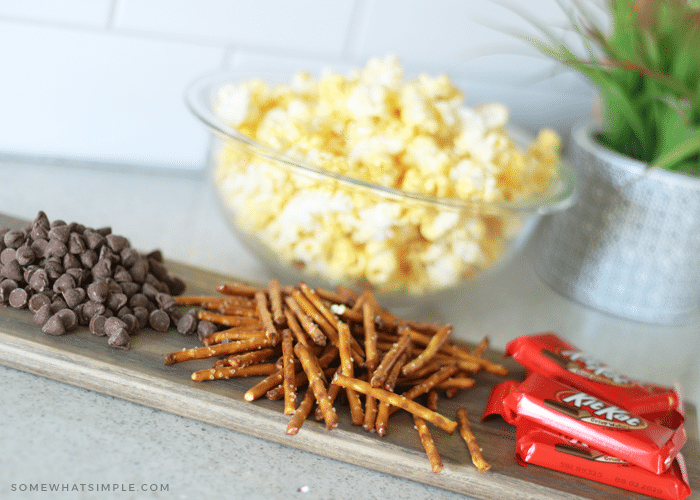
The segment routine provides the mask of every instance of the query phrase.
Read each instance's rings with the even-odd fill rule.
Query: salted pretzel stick
[[[341,370],[344,375],[353,378],[354,372],[352,354],[350,343],[351,336],[349,326],[343,322],[338,322],[339,343],[338,347],[341,365]],[[345,389],[351,412],[351,421],[353,425],[362,425],[364,422],[364,415],[361,402],[357,392],[351,389]]]
[[[231,316],[237,316],[253,318],[260,318],[257,310],[249,308],[231,304],[222,303],[216,307],[208,309],[216,312],[220,314]]]
[[[430,390],[428,393],[426,403],[426,407],[432,410],[433,411],[437,411],[437,406],[438,394],[436,390]]]
[[[374,309],[372,303],[368,302],[364,302],[362,305],[363,323],[365,338],[366,365],[368,370],[373,372],[379,364],[379,355],[377,347],[377,334],[374,321]]]
[[[197,381],[203,381],[221,379],[226,379],[234,377],[260,376],[262,375],[266,376],[278,371],[273,363],[266,363],[264,364],[257,364],[239,368],[235,367],[223,367],[197,371],[191,374],[191,379]]]
[[[330,340],[336,345],[338,345],[338,335],[337,335],[339,319],[329,310],[314,290],[309,287],[306,283],[300,281],[299,288],[299,292],[293,292],[294,296],[302,307],[319,325]],[[350,337],[351,348],[355,354],[353,358],[355,364],[360,367],[364,367],[365,352],[353,337]],[[308,302],[308,306],[298,301],[299,295],[303,296]],[[327,326],[311,311],[318,311],[324,320]]]
[[[345,305],[349,307],[351,306],[350,302],[354,302],[355,301],[350,301],[343,295],[337,292],[318,287],[315,290],[318,295],[323,299],[334,304],[340,304]]]
[[[296,341],[302,343],[307,349],[311,349],[311,340],[306,332],[302,328],[297,319],[296,316],[288,307],[284,307],[283,312],[285,316],[287,326],[291,331]]]
[[[392,347],[384,356],[379,365],[374,372],[370,382],[373,387],[378,387],[382,386],[388,375],[391,368],[404,351],[407,349],[411,341],[408,334],[402,335],[398,342],[394,343]]]
[[[295,373],[293,343],[293,337],[292,332],[288,329],[282,330],[282,345],[283,375],[284,399],[285,401],[284,414],[293,414],[296,409],[296,396]]]
[[[299,289],[295,289],[292,293],[292,296],[296,302],[301,308],[321,329],[326,337],[336,346],[338,341],[336,328],[328,322],[328,321],[306,297]]]
[[[414,372],[423,366],[433,358],[438,352],[442,346],[446,343],[452,332],[452,325],[445,325],[436,332],[432,337],[425,348],[418,356],[408,363],[402,368],[402,375],[408,375]]]
[[[483,337],[479,344],[473,349],[472,353],[473,355],[481,357],[486,350],[488,349],[490,342],[488,337]]]
[[[284,399],[284,384],[282,383],[267,391],[265,394],[266,397],[271,400],[279,400]],[[308,380],[304,371],[300,369],[300,371],[296,372],[295,375],[294,385],[297,387],[307,384]],[[301,366],[299,363],[299,367]]]
[[[308,314],[306,314],[296,300],[291,296],[287,296],[285,299],[285,303],[296,316],[304,330],[315,343],[322,346],[326,344],[326,337],[320,329],[319,327]]]
[[[317,401],[323,412],[326,425],[329,430],[335,428],[338,424],[338,418],[334,408],[330,401],[326,388],[321,367],[317,358],[307,349],[301,344],[297,343],[294,347],[294,351],[297,357],[301,362]]]
[[[259,291],[265,291],[265,289],[261,287],[247,284],[243,283],[230,282],[228,283],[223,283],[217,286],[216,290],[220,293],[227,295],[241,296],[250,297],[254,297],[255,293]]]
[[[200,310],[197,314],[199,319],[208,321],[230,327],[249,325],[261,325],[259,318],[253,318],[237,316],[225,315],[205,310]]]
[[[367,395],[365,403],[365,413],[364,417],[363,428],[368,431],[372,431],[375,430],[375,426],[378,409],[378,401],[374,397]]]
[[[474,379],[466,377],[453,377],[444,380],[436,385],[435,388],[444,390],[453,389],[467,389],[472,387],[477,383]]]
[[[273,321],[268,305],[267,296],[265,292],[260,291],[255,293],[255,298],[257,305],[257,311],[266,333],[266,337],[271,340],[274,339],[279,339],[280,335]]]
[[[375,429],[378,435],[383,437],[388,431],[388,419],[391,413],[392,407],[386,402],[381,402],[379,404],[375,422]],[[393,392],[402,366],[405,362],[407,358],[407,353],[405,352],[401,354],[399,359],[394,365],[384,385],[384,389]]]
[[[342,285],[338,285],[336,288],[336,292],[340,295],[345,298],[345,302],[352,307],[355,302],[358,298],[358,294],[351,289],[346,286]]]
[[[268,294],[270,302],[270,308],[274,324],[281,327],[285,325],[286,318],[283,313],[282,293],[279,280],[273,279],[268,282]]]
[[[467,409],[461,408],[457,410],[457,416],[459,424],[460,433],[467,445],[474,465],[475,465],[480,472],[484,472],[490,469],[491,466],[484,460],[481,453],[481,449],[471,429],[466,410]]]
[[[443,468],[443,464],[435,443],[431,435],[425,420],[417,415],[413,415],[414,423],[419,435],[423,447],[430,462],[433,473],[439,473]]]
[[[165,364],[172,364],[180,362],[198,359],[204,359],[216,356],[227,355],[260,349],[266,347],[274,346],[275,342],[264,338],[260,339],[250,339],[227,343],[197,348],[188,349],[167,354],[165,358]]]
[[[412,387],[401,395],[408,400],[413,400],[419,396],[428,392],[434,388],[439,384],[457,372],[457,367],[453,365],[449,365],[442,368],[437,372],[418,384]],[[397,411],[397,408],[393,408],[388,411],[390,415]]]
[[[202,345],[207,346],[219,344],[225,340],[241,340],[255,338],[265,338],[265,331],[257,327],[252,328],[244,327],[233,327],[213,333],[206,336],[202,339]]]
[[[314,394],[313,389],[309,386],[300,404],[295,411],[288,424],[286,431],[286,435],[296,435],[311,411],[316,400]]]
[[[204,303],[209,302],[214,302],[218,301],[222,302],[227,298],[219,296],[172,296],[175,300],[177,305],[184,306],[200,306]]]
[[[272,348],[264,348],[259,350],[241,354],[228,356],[224,361],[226,361],[228,365],[234,368],[240,368],[264,361],[265,361],[275,355],[276,350]]]
[[[356,378],[349,378],[342,375],[343,374],[336,373],[332,380],[332,384],[340,385],[346,388],[350,387],[358,392],[375,397],[378,401],[383,401],[417,415],[439,427],[451,434],[458,426],[457,422],[452,421],[444,416],[402,396],[380,388],[373,387],[368,383]]]
[[[452,343],[445,343],[442,347],[442,351],[463,360],[476,362],[488,372],[504,376],[508,374],[507,368],[475,355],[467,350]],[[412,340],[421,345],[427,345],[429,342],[431,337],[419,332],[412,328],[408,332]]]
[[[350,308],[344,304],[331,304],[329,308],[330,311],[337,315],[340,319],[356,323],[363,323],[363,317],[361,312],[355,311]]]

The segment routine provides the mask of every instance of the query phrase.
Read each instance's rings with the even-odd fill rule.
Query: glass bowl
[[[186,101],[191,111],[213,135],[208,168],[211,183],[227,223],[244,245],[267,265],[283,283],[295,284],[300,281],[330,289],[342,284],[357,291],[370,288],[382,303],[392,306],[408,306],[462,289],[508,262],[525,244],[542,215],[563,209],[571,205],[575,177],[561,163],[545,192],[535,198],[517,201],[476,202],[418,194],[367,182],[326,170],[287,155],[252,139],[227,123],[214,109],[214,99],[222,85],[258,79],[271,83],[290,82],[292,73],[265,72],[247,73],[216,73],[199,79],[186,90]],[[507,134],[522,148],[535,138],[510,125]]]

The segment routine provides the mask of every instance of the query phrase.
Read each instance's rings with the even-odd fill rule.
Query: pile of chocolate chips
[[[148,326],[161,333],[179,321],[181,315],[172,296],[181,294],[186,288],[182,279],[171,276],[165,266],[159,250],[143,256],[131,247],[127,238],[112,234],[111,228],[92,229],[77,223],[68,224],[60,220],[50,221],[43,211],[25,230],[0,229],[0,304],[19,309],[28,308],[33,314],[33,321],[41,327],[43,332],[50,335],[62,335],[81,325],[88,326],[92,334],[108,337],[109,346],[124,349],[130,349],[130,337]]]

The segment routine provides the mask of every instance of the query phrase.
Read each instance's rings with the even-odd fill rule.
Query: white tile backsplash
[[[593,92],[581,77],[554,64],[512,33],[519,31],[536,33],[530,24],[504,5],[510,4],[551,26],[561,26],[566,19],[556,0],[529,0],[525,5],[515,0],[100,0],[37,0],[30,2],[0,1],[0,146],[0,154],[40,155],[172,167],[199,168],[205,164],[208,135],[185,108],[182,95],[188,83],[201,74],[224,69],[255,70],[278,68],[289,72],[304,69],[316,71],[330,65],[341,68],[364,64],[369,57],[399,54],[408,71],[447,72],[464,88],[471,105],[484,100],[500,100],[509,106],[514,120],[533,130],[550,125],[565,135],[570,125],[589,116]]]
[[[350,28],[354,4],[354,0],[309,0],[299,1],[277,0],[238,0],[234,2],[227,0],[118,0],[115,9],[114,28],[118,30],[130,30],[191,37],[223,43],[272,50],[287,54],[297,52],[335,57],[341,57]]]
[[[106,28],[111,10],[112,0],[1,0],[0,5],[0,19],[5,18],[56,23],[80,26]]]
[[[223,49],[148,39],[140,40],[107,33],[84,32],[54,28],[0,23],[0,47],[14,46],[13,51],[0,51],[0,95],[13,97],[0,99],[2,149],[15,153],[29,152],[45,156],[74,157],[91,160],[185,167],[199,167],[203,162],[207,140],[206,134],[186,109],[183,99],[185,86],[200,73],[218,68],[223,58]]]

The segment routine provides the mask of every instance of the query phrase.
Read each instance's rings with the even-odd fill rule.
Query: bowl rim
[[[255,78],[259,79],[272,78],[277,82],[288,80],[297,71],[269,70],[236,70],[204,74],[192,81],[186,88],[184,96],[186,105],[210,132],[221,139],[238,141],[258,155],[284,164],[304,174],[333,179],[342,183],[372,191],[377,191],[384,197],[400,199],[409,199],[422,203],[450,209],[465,209],[483,212],[496,211],[547,214],[566,209],[573,204],[576,180],[574,175],[562,159],[559,163],[554,184],[545,195],[527,200],[488,202],[441,197],[404,191],[400,189],[384,186],[327,170],[291,157],[277,150],[252,139],[228,124],[216,115],[208,98],[212,92],[225,84],[240,82]],[[510,124],[505,128],[511,137],[521,147],[534,140],[533,135],[516,125]]]

